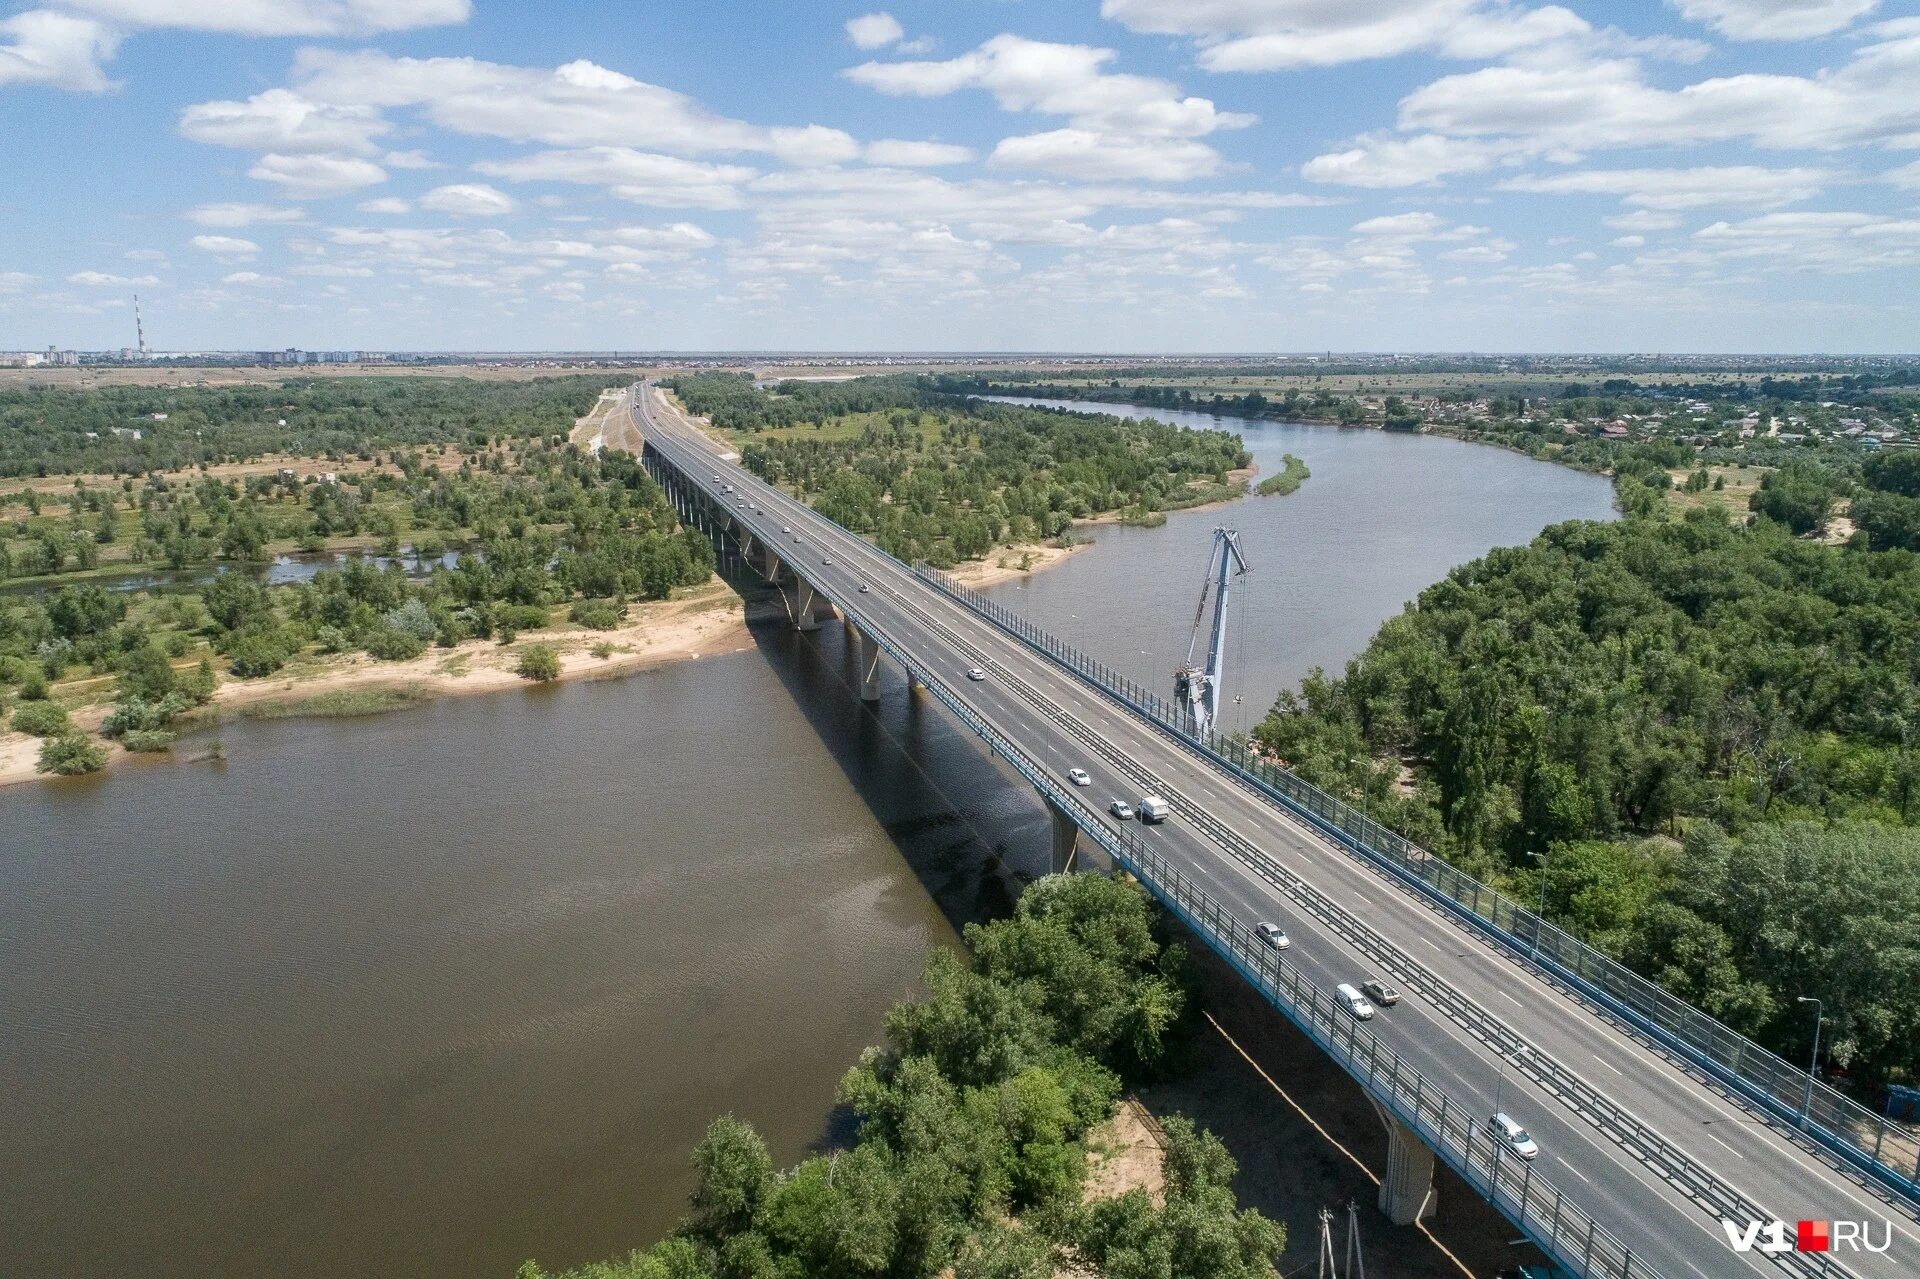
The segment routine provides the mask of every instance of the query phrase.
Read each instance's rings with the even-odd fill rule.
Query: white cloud
[[[99,22],[47,10],[30,10],[0,21],[0,87],[11,85],[42,86],[82,92],[102,93],[113,87],[100,63],[114,55],[119,37]]]
[[[740,185],[755,176],[755,170],[743,166],[719,165],[644,152],[622,147],[591,147],[574,150],[548,151],[509,160],[481,162],[474,167],[481,173],[514,181],[545,181],[605,185],[619,198],[662,207],[729,208],[740,206]]]
[[[1736,222],[1719,221],[1695,231],[1688,249],[1676,251],[1676,261],[1735,261],[1764,269],[1839,274],[1854,274],[1920,266],[1920,221],[1852,211],[1772,213]]]
[[[1619,59],[1570,64],[1490,67],[1437,80],[1407,96],[1398,107],[1400,129],[1477,137],[1507,135],[1579,150],[1744,140],[1766,148],[1833,148],[1872,143],[1909,146],[1920,144],[1920,98],[1910,87],[1920,80],[1920,32],[1863,46],[1843,67],[1811,77],[1753,73],[1711,78],[1670,91],[1647,83],[1637,62]]]
[[[189,240],[190,247],[221,257],[250,257],[258,254],[261,248],[257,243],[241,238],[219,235],[196,235]]]
[[[257,36],[357,36],[465,22],[471,13],[470,0],[60,0],[67,7],[83,10],[128,27],[163,27]]]
[[[340,194],[385,181],[388,175],[376,164],[357,157],[319,154],[305,155],[266,154],[248,172],[248,177],[280,185],[293,195],[317,198]]]
[[[28,273],[16,271],[0,271],[0,294],[16,294],[23,290],[37,278]]]
[[[1484,0],[1374,0],[1370,3],[1347,3],[1342,0],[1103,0],[1101,14],[1139,32],[1191,36],[1199,42],[1199,64],[1215,72],[1267,71],[1306,66],[1328,66],[1425,50],[1462,58],[1493,58],[1552,42],[1592,36],[1592,26],[1573,12],[1556,4],[1530,9]]]
[[[374,109],[363,105],[338,105],[311,100],[284,88],[275,88],[243,101],[216,101],[190,105],[180,114],[179,129],[183,136],[202,143],[286,154],[324,152],[371,153],[372,139],[391,128]]]
[[[253,286],[267,286],[276,285],[283,282],[277,277],[248,270],[235,272],[223,276],[221,282],[228,285]]]
[[[403,215],[411,212],[413,206],[409,201],[396,197],[379,197],[361,202],[355,206],[358,211],[378,215]]]
[[[1843,29],[1878,6],[1878,0],[1677,0],[1677,6],[1685,18],[1708,25],[1735,40],[1796,40],[1823,35]]]
[[[934,167],[965,163],[975,158],[975,153],[968,147],[931,141],[882,139],[867,143],[863,151],[863,157],[868,163],[909,168]]]
[[[1003,138],[987,161],[995,167],[1039,170],[1077,179],[1095,181],[1145,181],[1176,182],[1214,175],[1223,167],[1219,153],[1203,143],[1183,138],[1150,138],[1109,135],[1082,129],[1068,128],[1032,135]]]
[[[308,48],[296,56],[294,77],[299,94],[316,102],[376,110],[418,106],[436,124],[456,132],[567,147],[642,147],[680,154],[763,152],[793,163],[834,163],[856,158],[859,145],[844,132],[819,126],[763,127],[713,114],[690,97],[580,59],[553,69],[511,66],[465,58],[393,58],[371,49],[351,53]]]
[[[203,226],[225,228],[235,228],[258,224],[299,222],[305,219],[305,211],[297,207],[238,202],[218,202],[199,205],[182,215],[185,219]]]
[[[1886,172],[1882,176],[1882,180],[1902,189],[1920,189],[1920,159]]]
[[[1683,220],[1676,214],[1643,209],[1637,209],[1627,213],[1602,218],[1604,225],[1614,229],[1631,232],[1672,230],[1680,226]]]
[[[1176,86],[1164,80],[1103,70],[1116,55],[1113,50],[1081,45],[1041,42],[1005,33],[956,58],[938,62],[866,63],[843,72],[851,80],[892,96],[941,97],[969,87],[985,90],[1007,111],[1030,111],[1067,117],[1074,128],[1087,132],[1154,137],[1199,137],[1223,128],[1243,127],[1254,122],[1255,116],[1218,111],[1210,99],[1180,95]]]
[[[1526,147],[1426,134],[1400,139],[1374,133],[1357,139],[1352,149],[1315,156],[1302,166],[1301,175],[1312,181],[1377,189],[1429,185],[1451,174],[1479,172],[1515,159],[1526,152]]]
[[[1609,242],[1611,247],[1630,248],[1640,248],[1646,244],[1646,236],[1634,234],[1615,238]]]
[[[900,23],[887,12],[878,12],[851,19],[845,23],[845,29],[849,38],[857,48],[864,50],[877,49],[901,40],[905,33]]]
[[[1547,175],[1523,175],[1500,182],[1500,190],[1544,194],[1590,194],[1619,195],[1627,205],[1656,210],[1673,211],[1718,206],[1770,208],[1811,199],[1836,177],[1830,171],[1808,168],[1772,169],[1756,166],[1716,166],[1680,169],[1587,170]]]
[[[73,273],[67,277],[68,282],[89,287],[117,287],[158,285],[161,281],[154,275],[127,276],[90,270]]]
[[[452,184],[433,189],[420,198],[419,203],[422,208],[455,216],[470,217],[500,216],[512,213],[516,206],[512,198],[495,188],[485,184]]]
[[[389,168],[408,170],[425,170],[446,167],[427,156],[424,151],[416,149],[401,151],[389,151],[382,158],[382,163]]]

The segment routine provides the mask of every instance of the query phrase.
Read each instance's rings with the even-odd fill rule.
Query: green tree
[[[536,682],[548,682],[558,679],[561,672],[558,654],[551,646],[542,644],[528,644],[519,651],[515,671],[523,678]]]

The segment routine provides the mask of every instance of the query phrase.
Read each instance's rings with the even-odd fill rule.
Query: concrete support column
[[[1071,873],[1076,867],[1076,853],[1081,831],[1078,824],[1067,812],[1048,801],[1047,806],[1052,822],[1052,846],[1051,869],[1053,873]]]
[[[796,574],[790,608],[791,617],[796,630],[805,632],[819,630],[819,623],[816,613],[816,600],[814,587],[808,580]]]
[[[1437,1192],[1433,1182],[1435,1155],[1419,1137],[1376,1104],[1375,1108],[1387,1128],[1389,1145],[1387,1167],[1381,1182],[1378,1202],[1380,1210],[1396,1225],[1408,1225],[1433,1216],[1437,1208]]]
[[[873,639],[848,623],[849,628],[857,639],[859,668],[861,683],[860,698],[865,702],[877,702],[880,697],[879,674],[880,647]]]

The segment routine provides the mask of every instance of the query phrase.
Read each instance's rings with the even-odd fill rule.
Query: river
[[[784,1163],[831,1139],[834,1086],[896,999],[911,994],[927,946],[955,943],[958,924],[1002,912],[1021,879],[1046,867],[1047,826],[1028,791],[950,722],[891,678],[877,712],[859,706],[840,628],[802,637],[765,624],[752,651],[609,681],[440,702],[372,720],[267,720],[222,726],[225,763],[137,762],[102,777],[0,790],[0,1131],[0,1274],[507,1276],[528,1255],[554,1266],[625,1251],[670,1227],[688,1187],[687,1154],[711,1116],[731,1111],[757,1124]],[[1607,482],[1488,448],[1319,427],[1223,422],[1242,431],[1266,471],[1290,450],[1314,469],[1299,493],[1173,516],[1163,529],[1102,528],[1099,545],[1005,593],[1092,652],[1158,683],[1184,640],[1210,528],[1238,525],[1256,567],[1235,599],[1239,685],[1254,706],[1311,664],[1338,664],[1407,599],[1454,564],[1564,518],[1607,514]]]

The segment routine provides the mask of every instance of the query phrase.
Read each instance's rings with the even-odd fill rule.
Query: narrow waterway
[[[689,1184],[686,1156],[711,1116],[731,1111],[757,1124],[786,1163],[831,1137],[834,1086],[896,999],[912,993],[926,947],[954,943],[957,925],[1002,911],[1022,876],[1045,868],[1047,829],[1029,793],[941,714],[890,678],[877,711],[860,707],[839,627],[806,636],[758,626],[756,650],[618,680],[447,701],[373,720],[241,722],[220,728],[227,763],[143,762],[102,777],[0,790],[0,1203],[0,1275],[504,1277],[528,1255],[559,1265],[624,1251],[672,1225]],[[1561,519],[1607,513],[1605,481],[1450,441],[1225,421],[1243,432],[1266,470],[1291,450],[1315,471],[1299,494],[1173,516],[1163,529],[1101,529],[1099,546],[1008,591],[1038,619],[1156,682],[1185,637],[1210,528],[1222,521],[1241,527],[1257,569],[1242,585],[1241,685],[1261,704],[1308,665],[1340,663],[1407,599],[1454,564]]]
[[[1262,477],[1279,473],[1288,452],[1306,462],[1312,475],[1293,495],[1250,498],[1207,510],[1173,512],[1160,529],[1105,525],[1090,530],[1096,544],[1053,568],[995,588],[988,593],[1145,686],[1169,695],[1173,671],[1186,660],[1215,526],[1237,528],[1251,571],[1231,587],[1222,726],[1232,731],[1255,726],[1280,692],[1318,665],[1337,675],[1386,620],[1452,568],[1499,546],[1525,544],[1547,525],[1574,518],[1613,519],[1611,481],[1495,448],[1445,438],[1051,400],[1012,401],[1149,418],[1241,433]],[[1194,655],[1204,661],[1207,641],[1203,630]]]

